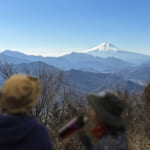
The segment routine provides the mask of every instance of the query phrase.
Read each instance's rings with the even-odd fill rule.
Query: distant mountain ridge
[[[138,83],[142,84],[146,82],[148,80],[150,80],[150,56],[148,55],[125,51],[110,43],[106,42],[107,43],[103,43],[96,47],[87,51],[81,52],[73,52],[69,54],[63,56],[57,57],[44,57],[40,56],[28,55],[18,52],[7,50],[0,53],[0,60],[1,62],[5,62],[16,65],[21,64],[23,67],[23,64],[27,64],[37,62],[42,62],[55,67],[62,70],[66,71],[73,70],[77,70],[85,72],[98,73],[113,73],[121,77],[122,79],[122,77],[126,80],[131,80]]]
[[[139,65],[145,62],[146,61],[150,61],[150,55],[146,55],[138,53],[126,51],[119,48],[110,43],[106,42],[98,46],[89,50],[82,52],[85,53],[89,54],[91,55],[105,58],[110,57],[118,58],[122,60],[126,61],[135,65]]]
[[[76,91],[86,93],[91,92],[95,93],[100,92],[106,90],[116,90],[118,86],[122,90],[128,90],[132,92],[139,91],[142,89],[142,86],[134,82],[126,80],[121,77],[117,76],[116,74],[108,73],[95,73],[82,71],[76,70],[70,70],[68,71],[64,71],[64,76],[67,77],[68,81],[70,82],[72,87],[75,87]],[[59,68],[54,67],[42,62],[34,62],[30,63],[26,63],[13,65],[13,67],[19,73],[25,73],[27,69],[32,75],[32,72],[40,70],[42,71],[42,68],[44,68],[44,70],[50,73],[59,73],[63,70],[57,69]],[[1,86],[4,81],[0,76],[0,84]]]
[[[59,57],[46,57],[38,56],[28,55],[21,53],[10,51],[9,52],[8,50],[1,53],[0,52],[0,57],[3,61],[4,60],[9,63],[17,64],[24,63],[28,63],[32,62],[39,61],[52,65],[60,69],[67,70],[74,69],[83,71],[102,72],[114,72],[119,71],[126,68],[128,68],[132,65],[129,63],[124,61],[117,58],[109,57],[111,58],[102,58],[83,53],[73,53]]]
[[[74,70],[71,70],[67,72],[69,78],[71,82],[78,90],[79,91],[93,92],[96,93],[101,91],[110,90],[114,91],[117,90],[118,86],[122,91],[125,91],[126,90],[131,92],[140,91],[142,90],[142,86],[134,82],[128,80],[124,80],[124,79],[114,74],[108,73],[96,73],[86,72]]]
[[[0,59],[3,58],[4,60],[4,57],[7,61],[12,60],[13,63],[13,58],[17,58],[19,60],[16,60],[17,64],[22,58],[22,62],[26,62],[26,61],[30,62],[37,61],[41,61],[49,64],[52,65],[52,63],[57,67],[59,68],[66,67],[68,63],[66,59],[67,56],[71,56],[77,54],[81,59],[82,60],[85,56],[86,58],[88,57],[83,55],[87,55],[94,56],[92,59],[97,59],[98,58],[94,58],[95,57],[105,58],[112,57],[129,63],[133,65],[140,65],[146,62],[150,62],[150,55],[141,54],[139,53],[126,51],[108,42],[105,42],[95,47],[82,52],[73,52],[69,54],[63,56],[57,57],[44,57],[40,56],[28,55],[18,52],[7,50],[3,52],[0,53]],[[74,62],[73,61],[72,59],[70,63]],[[77,60],[81,61],[78,59],[76,59],[77,62]],[[6,58],[9,57],[9,59]],[[80,54],[81,56],[78,55]],[[76,68],[71,68],[74,69]]]

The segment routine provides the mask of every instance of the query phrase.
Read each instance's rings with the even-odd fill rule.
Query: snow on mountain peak
[[[119,48],[115,46],[108,42],[105,42],[93,48],[86,51],[87,52],[96,51],[94,50],[103,51],[118,51],[119,49]]]

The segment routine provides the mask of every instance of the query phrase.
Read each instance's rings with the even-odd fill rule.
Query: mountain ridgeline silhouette
[[[131,52],[126,51],[119,48],[110,43],[106,42],[107,43],[103,43],[96,47],[82,52],[73,52],[69,54],[63,56],[57,57],[46,57],[30,55],[27,55],[23,53],[9,50],[4,51],[0,53],[0,61],[9,63],[18,68],[18,70],[22,72],[24,67],[26,67],[31,70],[43,66],[48,66],[46,67],[53,71],[58,71],[63,70],[68,77],[72,84],[75,84],[78,88],[84,90],[82,91],[88,92],[92,89],[93,92],[101,91],[106,89],[115,88],[120,86],[122,90],[129,89],[127,90],[135,91],[141,89],[141,85],[150,79],[150,56],[142,54]]]

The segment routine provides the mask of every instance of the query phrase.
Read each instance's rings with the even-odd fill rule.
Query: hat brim
[[[87,98],[89,104],[94,110],[97,114],[100,120],[105,123],[111,126],[116,127],[124,127],[124,122],[122,118],[120,117],[122,116],[117,117],[113,115],[107,111],[105,109],[103,106],[102,102],[101,104],[101,99],[94,95],[88,95]],[[95,105],[97,104],[97,101],[100,101],[98,102],[99,104],[100,105]]]

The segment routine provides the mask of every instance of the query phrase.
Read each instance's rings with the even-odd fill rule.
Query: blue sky
[[[0,0],[0,50],[8,49],[17,50],[17,51],[35,54],[50,55],[55,55],[71,51],[82,51],[87,49],[92,48],[106,41],[111,43],[125,50],[141,52],[150,54],[150,0]]]

